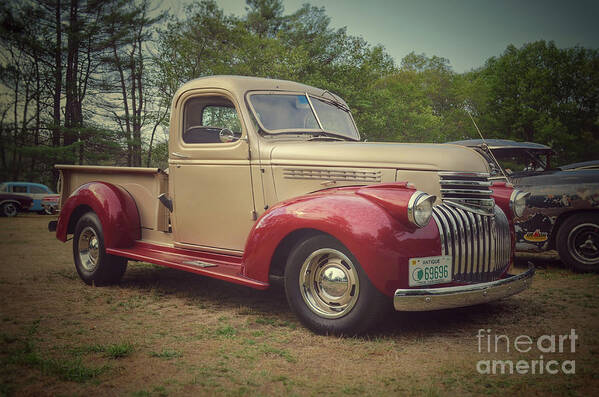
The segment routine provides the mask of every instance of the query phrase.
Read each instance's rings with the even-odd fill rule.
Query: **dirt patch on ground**
[[[519,256],[518,264],[532,259],[539,268],[533,288],[515,297],[476,307],[425,313],[394,313],[365,338],[320,337],[303,328],[288,309],[282,290],[259,291],[153,265],[131,262],[122,282],[117,286],[97,288],[81,283],[72,264],[71,243],[60,243],[45,229],[50,217],[23,214],[16,218],[0,218],[0,395],[118,395],[151,396],[178,395],[351,394],[445,395],[514,394],[541,395],[596,395],[599,390],[599,301],[599,275],[577,275],[563,268],[555,256]],[[578,338],[573,352],[567,338],[561,353],[541,352],[535,342],[544,335],[570,335],[573,328]],[[495,369],[522,361],[535,366],[535,373],[517,374],[480,374],[478,369],[486,370],[485,361],[502,360]],[[534,340],[529,352],[519,353],[512,343],[521,334]],[[547,373],[547,362],[550,370],[558,368],[557,374]],[[550,348],[551,340],[544,340],[543,347]],[[541,359],[544,373],[538,374]],[[494,338],[499,336],[496,353]]]

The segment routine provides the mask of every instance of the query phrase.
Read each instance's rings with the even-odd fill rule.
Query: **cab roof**
[[[175,94],[175,98],[184,92],[192,89],[207,88],[218,88],[225,89],[235,94],[240,98],[250,91],[286,91],[305,92],[317,96],[332,96],[338,101],[346,105],[342,98],[327,90],[322,89],[291,81],[284,80],[255,77],[231,75],[216,75],[197,78],[189,81],[181,86]]]

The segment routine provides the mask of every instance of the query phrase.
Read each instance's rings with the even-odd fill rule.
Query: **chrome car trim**
[[[100,244],[99,239],[94,229],[87,225],[80,233],[78,243],[78,254],[81,265],[87,272],[94,272],[98,264],[100,253]]]
[[[447,172],[438,172],[441,196],[444,203],[469,212],[474,212],[483,215],[493,215],[494,199],[491,197],[493,193],[490,187],[489,174],[483,173]]]
[[[352,170],[350,169],[331,169],[311,168],[285,168],[283,171],[283,177],[286,179],[307,179],[324,180],[347,181],[369,182],[374,183],[381,181],[381,171]]]
[[[317,315],[323,318],[331,319],[343,317],[351,311],[356,303],[360,292],[359,278],[356,267],[350,259],[340,251],[330,248],[322,248],[312,253],[304,262],[301,267],[299,277],[299,286],[303,300],[308,308]]]
[[[444,182],[448,184],[462,185],[466,186],[485,187],[491,186],[493,182],[485,181],[467,180],[461,179],[463,180],[458,180],[444,179]]]
[[[453,194],[483,196],[489,196],[493,194],[490,190],[486,190],[464,189],[449,189],[443,188],[439,190],[441,191],[441,193],[445,195],[449,194]],[[443,181],[444,185],[447,181]]]
[[[417,191],[413,193],[408,202],[407,209],[407,216],[409,221],[415,225],[419,227],[423,227],[427,225],[430,221],[430,216],[429,219],[425,224],[421,225],[416,222],[414,215],[414,210],[416,206],[423,202],[427,200],[431,201],[431,208],[432,204],[436,200],[436,196],[432,196],[422,191]],[[431,215],[432,217],[432,210]]]
[[[394,296],[394,308],[398,311],[427,311],[461,307],[474,305],[488,302],[510,296],[518,293],[530,287],[535,271],[534,266],[530,265],[529,269],[521,274],[515,275],[511,275],[506,278],[490,282],[451,287],[420,289],[396,289]]]
[[[444,177],[446,176],[467,177],[487,178],[491,175],[488,173],[464,172],[458,171],[459,172],[449,171],[443,171],[438,173],[439,175]]]
[[[522,214],[517,214],[515,210],[515,202],[522,194],[524,199],[528,198],[530,196],[530,192],[524,192],[518,189],[514,189],[511,194],[510,196],[509,203],[509,207],[512,212],[513,216],[518,217],[522,216]]]
[[[453,280],[463,282],[486,282],[496,280],[505,270],[509,265],[511,258],[511,236],[509,223],[507,217],[499,207],[494,207],[493,216],[483,216],[454,207],[447,202],[433,207],[433,216],[440,234],[443,255],[452,255]]]
[[[445,204],[450,205],[456,208],[460,208],[466,211],[476,213],[480,215],[487,216],[493,216],[493,208],[495,205],[494,199],[477,199],[475,204],[473,203],[474,199],[448,199],[444,199]],[[467,204],[463,204],[463,202]]]

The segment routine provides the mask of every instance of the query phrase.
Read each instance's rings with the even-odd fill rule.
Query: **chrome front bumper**
[[[397,311],[427,311],[468,306],[484,303],[513,295],[523,291],[528,288],[531,284],[535,271],[534,267],[531,266],[528,270],[520,274],[507,277],[507,278],[489,282],[453,287],[418,289],[399,289],[395,291],[394,298],[394,306]]]

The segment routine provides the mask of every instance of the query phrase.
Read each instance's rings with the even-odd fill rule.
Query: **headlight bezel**
[[[433,204],[436,200],[436,196],[430,195],[424,192],[420,191],[415,191],[412,195],[409,200],[407,207],[407,217],[410,222],[416,226],[420,228],[424,227],[428,225],[432,216],[432,210]],[[419,218],[419,217],[416,213],[418,209],[423,209],[422,206],[431,206],[427,209],[428,213],[425,220]]]
[[[509,206],[513,217],[520,217],[523,215],[526,208],[526,198],[531,194],[528,192],[524,192],[518,189],[514,189],[510,195]]]

